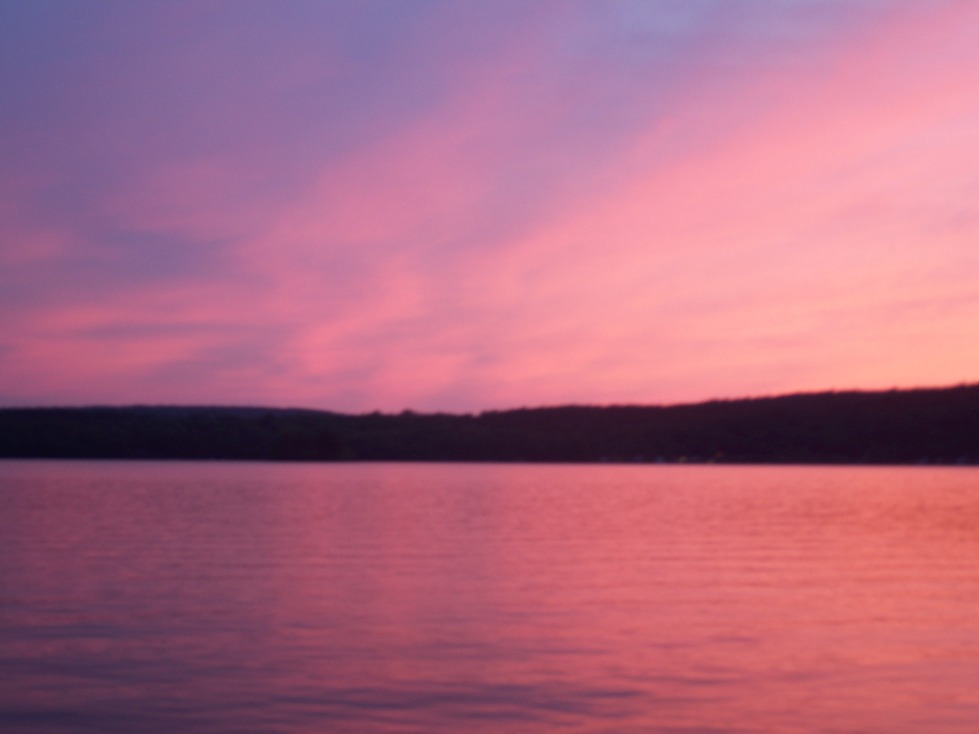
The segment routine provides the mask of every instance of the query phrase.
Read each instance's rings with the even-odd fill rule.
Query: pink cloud
[[[883,13],[843,34],[804,32],[795,57],[721,39],[707,62],[674,49],[681,81],[666,79],[660,58],[623,59],[594,51],[588,24],[558,5],[518,32],[493,31],[488,46],[471,54],[440,46],[425,63],[447,68],[405,118],[335,142],[290,118],[296,140],[267,141],[279,123],[274,113],[254,128],[236,122],[226,146],[163,145],[167,152],[133,160],[123,183],[95,181],[85,214],[42,222],[26,195],[5,206],[0,262],[38,279],[36,291],[4,304],[10,326],[1,340],[4,393],[42,401],[268,403],[344,409],[469,409],[569,402],[666,402],[803,389],[933,384],[971,379],[978,355],[962,335],[979,332],[974,167],[979,102],[972,81],[979,13],[967,3]],[[261,78],[257,95],[305,94],[357,66],[334,52],[321,64],[306,47]],[[431,30],[469,17],[462,10],[433,18]],[[227,88],[232,111],[249,111],[234,84]],[[652,31],[706,22],[683,15]],[[693,47],[700,54],[719,31],[709,27]],[[777,38],[787,28],[748,29]],[[194,57],[209,58],[206,44],[197,44]],[[620,86],[609,92],[603,74]]]

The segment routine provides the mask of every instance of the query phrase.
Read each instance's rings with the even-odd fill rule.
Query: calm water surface
[[[979,469],[345,464],[309,465],[0,461],[0,732],[268,732],[299,733],[508,732],[790,733],[973,734],[979,726]]]

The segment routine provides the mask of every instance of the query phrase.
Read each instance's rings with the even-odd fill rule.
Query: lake
[[[619,465],[309,464],[0,461],[0,730],[8,734],[64,732],[220,733],[611,732],[734,734],[975,732],[979,718],[979,470],[972,468],[767,467]]]

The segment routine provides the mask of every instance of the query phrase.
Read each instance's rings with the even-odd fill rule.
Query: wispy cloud
[[[181,402],[290,404],[350,410],[415,408],[457,410],[562,402],[658,402],[803,389],[930,384],[974,379],[978,355],[963,338],[979,328],[975,152],[979,149],[979,99],[971,73],[979,59],[979,11],[970,2],[665,0],[653,3],[327,3],[7,4],[0,13],[0,311],[0,399],[10,403]]]

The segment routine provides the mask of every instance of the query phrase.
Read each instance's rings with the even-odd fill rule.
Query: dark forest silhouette
[[[813,393],[668,406],[557,407],[493,411],[473,415],[404,413],[351,415],[313,410],[221,407],[148,407],[0,408],[0,458],[201,459],[316,461],[359,460],[603,462],[846,463],[889,464],[938,463],[979,463],[979,384],[939,389]]]

